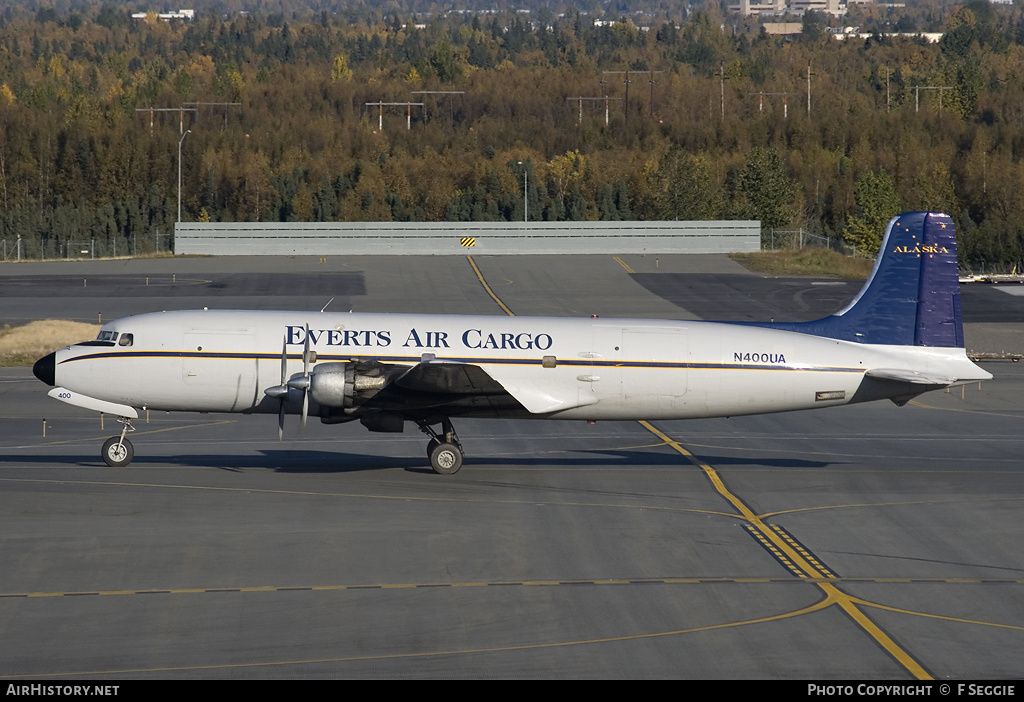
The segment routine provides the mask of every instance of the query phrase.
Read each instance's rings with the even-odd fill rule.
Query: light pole
[[[186,130],[182,135],[178,147],[178,202],[177,221],[181,223],[181,151],[182,143],[187,135],[191,133],[191,130]]]
[[[527,175],[527,171],[526,164],[522,161],[518,161],[517,163],[523,166],[524,170],[524,223],[528,222],[528,206]]]

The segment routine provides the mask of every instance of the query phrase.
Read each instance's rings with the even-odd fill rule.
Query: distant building
[[[839,0],[790,0],[788,7],[790,12],[801,15],[809,11],[815,11],[829,14],[835,16],[840,16],[845,15],[846,11],[845,4],[841,6]]]
[[[778,14],[784,14],[787,10],[786,0],[762,0],[758,1],[744,0],[740,0],[740,4],[730,6],[730,9],[739,13],[745,16],[767,14],[771,15]]]
[[[803,25],[799,22],[763,22],[762,25],[766,33],[770,35],[796,35],[802,33]]]
[[[157,18],[164,21],[169,21],[173,19],[177,19],[194,20],[194,9],[182,9],[175,12],[161,13],[157,14]],[[132,13],[132,19],[146,19],[149,14],[148,12],[143,12],[141,13]]]
[[[943,33],[939,32],[877,32],[873,33],[867,32],[860,32],[858,27],[845,27],[841,29],[837,28],[830,30],[835,38],[842,40],[851,38],[865,40],[873,36],[896,37],[913,39],[916,38],[921,38],[930,43],[936,43],[941,40]]]
[[[800,16],[809,11],[815,11],[829,14],[838,17],[846,14],[846,0],[740,0],[738,4],[730,5],[730,10],[746,16],[753,15],[779,15],[788,14]],[[874,0],[864,0],[869,3]]]

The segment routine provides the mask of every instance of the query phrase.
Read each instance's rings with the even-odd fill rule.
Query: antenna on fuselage
[[[326,309],[331,303],[335,298],[332,297],[325,305],[321,310],[322,314]]]

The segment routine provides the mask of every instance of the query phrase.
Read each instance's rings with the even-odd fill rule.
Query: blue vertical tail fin
[[[761,323],[757,325],[867,344],[881,344],[964,348],[955,232],[952,220],[945,213],[913,212],[896,216],[889,223],[873,270],[866,283],[853,301],[838,313],[816,321],[801,323]]]

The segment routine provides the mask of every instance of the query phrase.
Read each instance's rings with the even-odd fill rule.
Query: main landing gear
[[[418,421],[419,429],[432,438],[428,443],[426,452],[434,472],[443,475],[450,475],[459,471],[463,463],[464,453],[460,442],[449,418],[444,418],[441,422],[441,433],[437,432],[427,421]],[[135,431],[130,418],[121,416],[118,421],[124,425],[120,436],[111,437],[104,442],[101,455],[106,464],[111,467],[124,467],[130,464],[134,457],[134,447],[126,437],[127,433]]]
[[[117,420],[124,425],[121,435],[109,438],[102,446],[101,456],[109,467],[124,467],[132,462],[134,455],[134,449],[132,443],[124,436],[130,431],[135,431],[130,418],[126,417],[121,417]]]
[[[464,453],[453,426],[449,418],[444,418],[441,423],[442,429],[440,433],[436,432],[430,424],[425,421],[417,422],[419,429],[432,438],[428,443],[426,452],[434,472],[444,475],[450,475],[456,473],[462,466]]]

